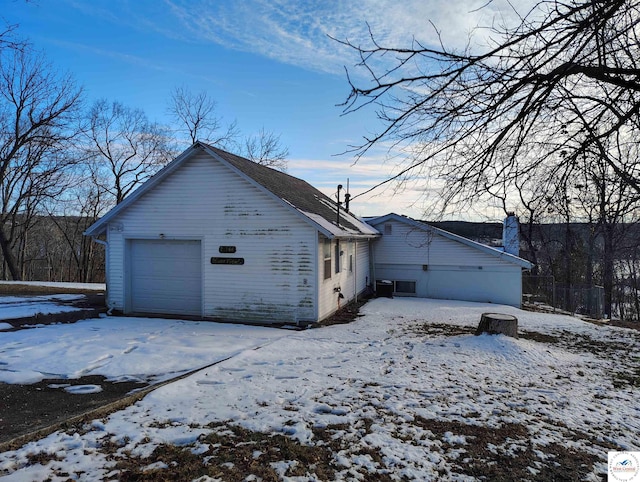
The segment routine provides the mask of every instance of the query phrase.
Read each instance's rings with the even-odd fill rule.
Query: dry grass
[[[91,293],[102,292],[105,290],[94,290],[83,288],[56,287],[50,286],[40,286],[24,284],[20,284],[19,282],[13,282],[11,283],[0,283],[0,295],[35,295],[58,294],[84,294]]]
[[[395,469],[379,450],[363,442],[364,438],[372,433],[373,419],[362,419],[351,425],[343,424],[313,429],[314,445],[306,445],[283,434],[254,432],[228,423],[210,424],[211,434],[200,436],[197,446],[206,450],[196,450],[196,444],[181,446],[163,444],[158,446],[148,458],[141,458],[122,450],[127,441],[115,445],[107,435],[100,450],[116,462],[113,474],[120,481],[153,481],[198,480],[204,476],[228,482],[238,482],[246,480],[279,481],[298,476],[304,480],[334,480],[339,473],[343,479],[347,469],[338,462],[337,455],[367,457],[377,467],[372,472],[362,467],[350,468],[346,479],[385,482],[398,479]],[[588,440],[594,448],[594,453],[580,452],[554,442],[543,447],[533,445],[526,426],[508,422],[497,428],[454,421],[433,420],[416,416],[413,424],[438,445],[441,455],[449,461],[451,469],[441,469],[440,476],[445,479],[463,475],[486,481],[502,481],[525,480],[539,482],[552,480],[579,481],[592,471],[599,458],[595,453],[616,448],[600,441],[590,440],[588,435],[560,426],[556,427],[566,440]],[[406,442],[421,446],[425,442],[408,433],[395,435]],[[449,434],[464,437],[464,442],[450,442]],[[32,460],[38,461],[42,458],[35,453]]]

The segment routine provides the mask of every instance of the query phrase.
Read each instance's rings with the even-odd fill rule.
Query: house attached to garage
[[[397,295],[496,303],[520,307],[522,298],[522,270],[534,267],[529,261],[499,249],[490,247],[412,219],[394,213],[366,220],[381,233],[381,238],[375,241],[372,252],[373,278],[379,284],[384,281],[391,281],[393,294]],[[517,236],[517,227],[512,224],[513,218],[508,218],[504,225]],[[502,244],[517,248],[518,244],[508,234]]]
[[[106,245],[107,307],[128,314],[188,315],[204,319],[268,323],[272,322],[304,324],[321,321],[367,288],[370,242],[379,235],[373,227],[338,208],[336,203],[304,181],[198,141],[88,229],[86,233]]]

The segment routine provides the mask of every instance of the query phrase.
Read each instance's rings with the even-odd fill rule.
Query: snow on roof
[[[320,215],[300,210],[301,213],[313,221],[324,230],[331,234],[331,237],[364,237],[368,237],[378,235],[377,231],[371,227],[370,227],[368,231],[351,229],[343,225],[338,226],[335,222],[330,222]]]

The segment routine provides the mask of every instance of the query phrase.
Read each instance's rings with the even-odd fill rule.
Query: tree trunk
[[[608,224],[603,227],[603,239],[604,243],[603,256],[603,274],[604,296],[604,314],[605,318],[610,319],[612,315],[613,295],[614,273],[613,238],[613,226]]]
[[[4,229],[0,228],[0,248],[4,257],[5,263],[10,273],[12,280],[18,281],[21,280],[20,273],[18,269],[17,262],[9,242],[6,237]]]
[[[518,329],[518,321],[516,317],[508,314],[492,313],[485,313],[481,315],[481,320],[476,331],[475,335],[480,335],[484,333],[493,334],[504,334],[511,337],[518,338],[517,327]]]

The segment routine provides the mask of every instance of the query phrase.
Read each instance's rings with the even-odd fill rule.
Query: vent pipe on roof
[[[343,187],[341,184],[338,184],[337,189],[337,225],[340,226],[340,204],[341,206],[340,197],[340,192]]]
[[[351,196],[349,192],[349,177],[347,180],[347,186],[345,196],[345,212],[349,213],[349,204]]]

